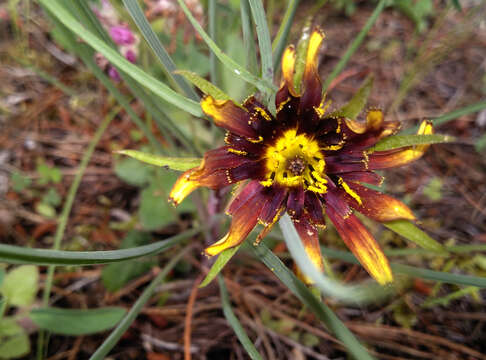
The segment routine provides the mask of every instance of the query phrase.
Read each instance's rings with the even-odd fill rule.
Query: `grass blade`
[[[238,319],[232,311],[228,293],[222,276],[218,276],[218,282],[220,289],[221,300],[224,314],[228,322],[233,329],[238,338],[238,339],[252,360],[262,360],[261,356],[256,349],[253,343],[248,336],[245,331]]]
[[[274,39],[272,44],[273,56],[273,66],[275,70],[279,67],[281,59],[285,46],[287,42],[288,36],[295,14],[297,8],[300,0],[289,0],[287,8],[278,31]]]
[[[473,113],[478,112],[486,108],[486,100],[484,100],[452,111],[442,115],[432,120],[434,126],[438,126],[466,115]],[[402,132],[404,134],[408,134],[416,132],[419,126],[415,126],[407,129]]]
[[[204,279],[199,286],[200,289],[208,285],[221,271],[229,260],[231,259],[241,246],[241,243],[240,245],[224,250],[217,258],[210,270]]]
[[[208,19],[209,35],[212,40],[216,43],[217,25],[217,13],[216,15],[217,9],[217,5],[216,0],[208,0]],[[209,55],[210,69],[210,79],[213,84],[219,84],[218,69],[218,65],[216,59],[215,53],[211,51]]]
[[[135,150],[121,150],[116,152],[131,157],[145,163],[174,170],[183,171],[199,166],[203,160],[200,158],[183,158],[159,156],[158,155],[150,154]]]
[[[341,72],[345,67],[351,57],[361,44],[369,31],[378,18],[385,6],[387,1],[385,0],[381,0],[378,4],[370,17],[367,21],[360,32],[349,46],[344,54],[329,76],[326,79],[323,85],[322,90],[324,94],[331,83]]]
[[[125,317],[121,321],[115,329],[90,358],[90,360],[103,360],[105,357],[117,343],[125,332],[131,325],[147,302],[154,293],[156,289],[164,280],[167,275],[191,247],[187,247],[171,259],[143,292]]]
[[[202,91],[205,95],[210,95],[217,100],[226,100],[230,99],[229,95],[228,95],[223,91],[212,83],[203,78],[197,74],[193,72],[181,70],[177,72],[185,77],[189,81]]]
[[[59,4],[57,0],[40,0],[40,3],[44,5],[56,18],[74,33],[82,39],[94,49],[103,54],[108,60],[130,76],[140,84],[151,90],[155,94],[165,100],[177,107],[190,113],[195,116],[202,116],[202,111],[198,103],[183,96],[177,93],[170,88],[127,60],[116,51],[80,24],[63,6]]]
[[[257,73],[257,63],[256,48],[255,44],[254,35],[250,13],[250,9],[249,5],[248,0],[240,0],[240,9],[242,26],[243,38],[244,45],[247,56],[246,66],[250,73]]]
[[[142,257],[155,255],[167,250],[180,242],[193,236],[203,229],[192,229],[166,239],[147,245],[127,249],[104,251],[68,251],[26,248],[24,247],[0,244],[0,262],[12,264],[25,264],[46,265],[69,266],[82,266],[98,264],[106,264],[134,259]]]
[[[277,89],[271,82],[265,81],[255,76],[249,72],[243,67],[237,63],[223,52],[204,30],[190,12],[183,0],[177,0],[180,6],[191,23],[196,30],[201,36],[208,46],[225,66],[243,80],[257,87],[260,91],[265,92]]]
[[[379,141],[376,145],[371,148],[369,152],[389,150],[404,147],[418,145],[432,144],[453,142],[457,139],[448,135],[434,134],[429,135],[398,135],[387,137]]]
[[[393,220],[395,221],[384,222],[383,225],[394,232],[411,241],[423,248],[429,250],[439,252],[446,252],[445,248],[439,243],[411,222],[407,220]]]
[[[261,72],[261,77],[271,83],[273,80],[273,69],[272,52],[272,48],[268,26],[266,19],[265,11],[261,0],[249,0],[249,3],[253,17],[256,27],[256,31],[260,50],[261,64],[262,67]]]
[[[195,101],[199,101],[199,97],[192,87],[186,82],[184,78],[176,74],[176,66],[168,53],[153,30],[143,12],[137,0],[123,0],[124,5],[147,42],[163,66],[167,74],[186,95],[186,96]]]
[[[456,274],[431,270],[407,265],[399,264],[392,262],[391,266],[394,272],[424,279],[452,284],[460,285],[475,286],[482,288],[486,288],[486,278],[467,275]],[[323,252],[325,253],[327,257],[337,259],[351,263],[359,264],[358,260],[351,253],[325,247],[321,247]]]
[[[341,340],[348,351],[356,360],[372,360],[374,359],[357,339],[329,307],[314,296],[310,289],[291,272],[280,260],[275,254],[263,244],[256,246],[248,246],[253,252],[280,280],[283,284],[309,308],[325,326],[329,328],[339,340]]]
[[[308,257],[300,238],[288,214],[284,214],[280,220],[279,223],[281,229],[288,249],[300,270],[314,281],[316,287],[318,287],[325,296],[330,296],[346,303],[361,304],[375,302],[377,299],[382,298],[390,294],[391,287],[384,287],[374,283],[366,282],[366,284],[352,285],[344,285],[325,276],[316,268]]]

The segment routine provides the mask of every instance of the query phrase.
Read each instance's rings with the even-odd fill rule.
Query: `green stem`
[[[155,292],[157,288],[164,280],[167,275],[172,269],[187,252],[192,247],[188,246],[171,259],[143,292],[130,310],[108,337],[107,337],[103,343],[90,358],[90,360],[103,360],[105,357],[117,343],[136,318],[142,309]]]
[[[54,239],[53,250],[59,250],[65,231],[74,200],[82,178],[93,153],[102,136],[110,123],[118,113],[122,107],[118,107],[106,116],[100,125],[92,139],[80,163],[79,168],[69,189],[67,197],[60,216]],[[49,266],[43,292],[43,299],[42,301],[43,307],[48,307],[55,269],[55,266]],[[39,334],[38,349],[38,358],[42,356],[44,344],[44,335]]]

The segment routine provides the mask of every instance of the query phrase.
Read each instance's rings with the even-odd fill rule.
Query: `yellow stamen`
[[[261,183],[264,186],[270,186],[275,183],[288,187],[302,186],[311,191],[322,194],[327,191],[327,180],[325,177],[325,160],[317,141],[304,134],[297,134],[297,129],[290,129],[283,133],[281,137],[277,139],[274,145],[268,147],[265,154],[267,174],[265,178]]]

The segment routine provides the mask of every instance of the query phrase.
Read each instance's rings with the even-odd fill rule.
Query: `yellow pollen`
[[[265,154],[266,166],[266,175],[265,180],[261,181],[262,186],[270,186],[275,183],[288,187],[302,186],[307,190],[322,194],[327,191],[327,182],[325,172],[325,160],[317,141],[304,134],[297,134],[296,129],[291,129],[284,132],[276,141],[272,146],[267,147]]]
[[[231,153],[233,153],[239,155],[244,155],[242,156],[249,154],[245,151],[243,151],[231,148],[228,148],[227,151]]]
[[[353,190],[352,190],[346,182],[344,182],[342,178],[339,178],[338,180],[338,184],[342,186],[346,193],[348,194],[352,197],[357,201],[359,205],[362,205],[362,201],[359,195]]]
[[[259,114],[260,112],[260,114],[266,121],[270,121],[272,120],[268,113],[262,108],[260,107],[255,107],[255,109]]]
[[[264,142],[262,141],[264,140],[262,136],[258,136],[260,137],[257,139],[246,138],[246,140],[248,140],[249,142],[256,143]]]

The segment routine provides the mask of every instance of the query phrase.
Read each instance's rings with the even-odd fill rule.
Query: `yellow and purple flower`
[[[200,166],[186,171],[177,181],[170,194],[170,199],[176,206],[191,192],[201,186],[217,189],[243,182],[227,209],[232,221],[228,233],[220,240],[205,249],[207,256],[214,256],[226,249],[239,245],[259,222],[264,227],[257,238],[257,243],[267,234],[285,211],[289,214],[301,238],[308,255],[316,267],[322,270],[323,266],[319,243],[318,230],[325,227],[325,213],[332,222],[345,243],[369,273],[381,284],[391,282],[393,278],[388,262],[378,243],[352,211],[357,211],[374,220],[384,222],[399,219],[415,220],[411,210],[400,201],[371,189],[361,184],[380,185],[383,179],[373,171],[403,165],[421,157],[428,146],[424,145],[385,151],[369,151],[379,140],[396,132],[399,126],[398,122],[384,120],[382,110],[368,109],[364,122],[326,113],[328,105],[321,93],[321,84],[317,69],[317,57],[324,35],[318,28],[310,36],[301,88],[298,92],[294,86],[295,49],[291,45],[285,50],[282,60],[283,82],[276,96],[276,116],[272,115],[253,95],[240,106],[229,100],[221,101],[207,95],[200,103],[204,112],[213,119],[216,125],[227,130],[225,146],[206,152]],[[419,134],[432,134],[432,126],[425,121],[420,127]]]

